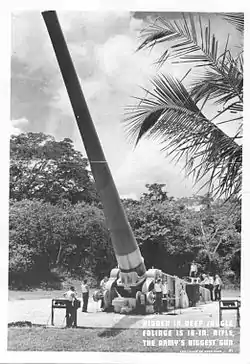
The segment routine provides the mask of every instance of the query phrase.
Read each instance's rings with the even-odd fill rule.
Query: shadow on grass
[[[22,328],[20,327],[24,328],[27,327],[25,328],[37,327],[41,327],[46,328],[46,325],[40,324],[32,324],[32,322],[28,321],[18,321],[14,322],[8,323],[8,328],[15,327]]]
[[[135,323],[141,320],[142,318],[141,316],[139,317],[135,315],[129,315],[131,316],[126,316],[124,317],[117,323],[112,327],[104,330],[100,333],[99,332],[98,337],[105,338],[110,337],[114,337],[118,335],[124,331],[128,329]]]
[[[105,338],[109,337],[113,337],[117,336],[124,331],[132,327],[130,326],[141,320],[144,318],[145,320],[147,317],[147,315],[139,315],[133,312],[133,313],[128,314],[130,315],[124,317],[117,323],[112,327],[105,330],[98,334],[98,337]],[[166,315],[178,315],[178,313],[174,310],[167,313],[164,314]],[[154,317],[157,318],[157,317],[158,316]]]

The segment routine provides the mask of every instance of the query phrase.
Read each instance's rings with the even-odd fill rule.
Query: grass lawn
[[[47,290],[38,289],[30,291],[29,291],[9,290],[9,294],[8,297],[9,301],[18,300],[28,300],[45,299],[57,297],[61,295],[64,291],[58,290]]]
[[[65,329],[38,327],[10,327],[8,335],[8,350],[13,351],[102,351],[121,352],[119,351],[132,352],[175,352],[188,351],[193,352],[199,350],[203,352],[228,352],[235,353],[239,352],[240,332],[238,328],[234,330],[234,337],[230,337],[233,341],[232,346],[225,343],[221,346],[217,338],[216,345],[203,347],[199,346],[181,346],[180,338],[172,336],[173,337],[144,337],[142,329]],[[182,338],[187,344],[189,339],[196,340],[203,340],[204,338],[197,335],[190,338],[185,330],[184,336]],[[174,344],[168,343],[169,346],[159,346],[159,340],[167,342],[168,339],[178,339],[178,345],[176,340]],[[148,342],[151,346],[145,346],[143,341],[144,339],[146,345],[146,339],[151,339]],[[152,339],[155,339],[155,346],[152,346]],[[220,337],[220,339],[227,340],[229,337]],[[212,329],[207,329],[208,333],[212,332]],[[215,337],[208,336],[206,339],[210,339]]]
[[[222,288],[222,298],[233,297],[240,297],[240,290],[231,289],[227,289],[223,290]]]
[[[58,297],[62,297],[63,293],[67,290],[47,290],[37,289],[35,290],[29,291],[9,290],[8,296],[8,300],[10,301],[21,300],[29,300],[48,299],[52,299]],[[90,296],[92,296],[92,295],[95,290],[96,289],[90,289]],[[78,295],[81,296],[80,293],[80,289],[78,289]]]

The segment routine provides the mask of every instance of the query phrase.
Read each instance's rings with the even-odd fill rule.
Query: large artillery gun
[[[153,295],[154,283],[158,277],[168,276],[171,285],[169,301],[174,303],[174,307],[183,307],[187,305],[187,301],[181,298],[186,291],[186,286],[187,282],[181,280],[177,277],[172,277],[167,275],[160,270],[156,269],[152,269],[146,270],[143,258],[131,228],[124,210],[112,176],[90,114],[64,37],[57,15],[55,11],[46,11],[42,13],[55,53],[67,91],[84,146],[86,151],[97,190],[99,194],[103,206],[106,223],[110,233],[111,239],[117,262],[118,268],[112,269],[105,291],[103,292],[104,308],[106,310],[114,309],[117,312],[130,312],[135,310],[153,313],[154,309],[153,302]],[[207,299],[205,292],[203,300]]]
[[[162,297],[162,311],[174,311],[178,308],[186,308],[191,306],[195,306],[200,303],[206,303],[210,301],[210,291],[202,286],[195,279],[181,279],[176,276],[172,276],[161,271],[161,270],[152,268],[147,270],[142,280],[128,286],[126,286],[120,281],[120,269],[116,268],[111,271],[110,276],[105,286],[105,290],[99,290],[95,291],[93,297],[94,301],[103,300],[103,307],[105,311],[114,311],[118,313],[125,313],[135,312],[143,314],[147,314],[154,313],[155,309],[154,304],[155,300],[154,285],[158,278],[167,282],[167,286],[168,290],[167,294]]]

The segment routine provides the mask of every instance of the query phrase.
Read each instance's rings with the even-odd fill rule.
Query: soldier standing
[[[109,280],[107,276],[105,276],[100,283],[100,288],[102,292],[101,307],[102,311],[104,308],[104,293],[106,289],[106,284],[108,281]]]
[[[161,313],[162,309],[162,282],[160,278],[158,278],[154,285],[155,297],[155,308],[157,314]]]
[[[82,312],[87,312],[88,301],[89,297],[89,288],[87,283],[87,279],[84,279],[84,280],[81,285],[82,295]]]
[[[69,290],[68,291],[64,293],[64,297],[65,297],[67,301],[66,304],[66,326],[69,327],[76,327],[76,316],[77,308],[76,304],[77,298],[76,299],[77,294],[76,294],[74,286],[71,286]]]
[[[191,263],[189,275],[191,277],[196,277],[197,275],[198,270],[197,265],[195,262],[196,261],[192,261]]]
[[[215,275],[214,284],[214,289],[215,299],[214,297],[215,301],[222,299],[221,298],[221,293],[222,281],[218,274]]]

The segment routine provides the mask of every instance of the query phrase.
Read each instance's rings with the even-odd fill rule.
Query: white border
[[[192,362],[204,363],[218,362],[237,363],[250,363],[248,332],[249,312],[248,314],[250,297],[246,277],[249,277],[249,238],[250,226],[248,215],[250,192],[249,160],[250,152],[249,136],[250,132],[250,121],[249,104],[250,100],[249,83],[250,78],[249,66],[245,67],[244,106],[244,154],[243,209],[243,227],[242,240],[243,244],[242,283],[242,303],[241,354],[191,354],[149,353],[145,355],[141,353],[91,353],[81,352],[77,353],[67,352],[6,352],[7,316],[7,277],[8,255],[8,174],[9,163],[8,159],[10,119],[9,111],[10,89],[9,85],[10,73],[10,12],[14,10],[100,10],[104,9],[117,10],[123,10],[128,9],[133,11],[137,10],[154,11],[193,11],[206,12],[245,11],[245,66],[250,64],[249,47],[250,16],[246,1],[220,1],[216,0],[204,1],[190,1],[156,0],[152,1],[146,0],[132,0],[120,1],[116,0],[66,1],[27,1],[11,1],[2,3],[0,14],[1,65],[0,70],[1,122],[0,142],[1,170],[0,188],[1,196],[1,217],[0,221],[1,235],[0,254],[1,252],[0,277],[1,281],[0,288],[1,307],[3,311],[0,318],[1,325],[0,350],[0,361],[14,363],[70,363],[78,363],[82,362],[95,363],[129,363],[140,362],[152,364],[152,360],[169,361],[184,361],[188,359]]]

